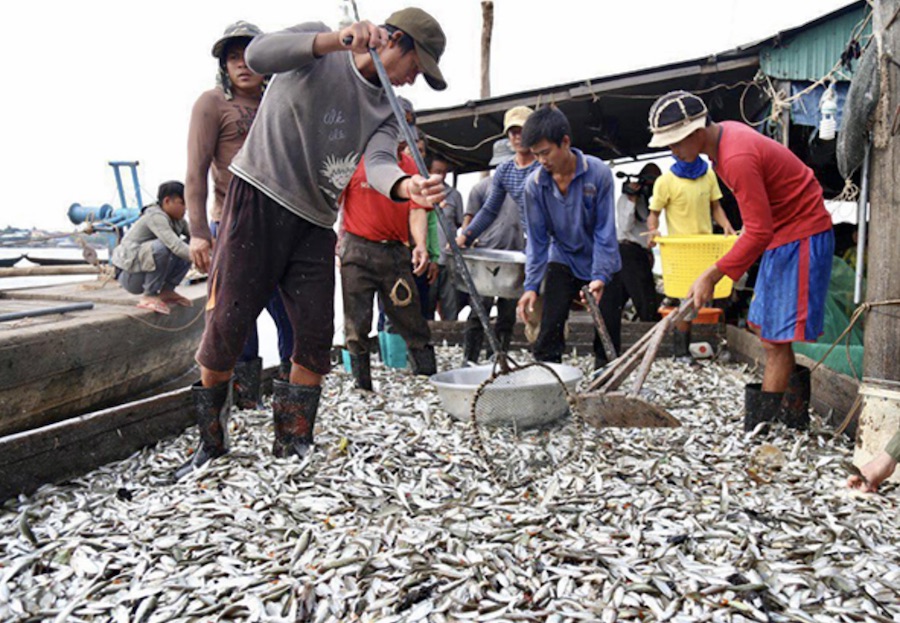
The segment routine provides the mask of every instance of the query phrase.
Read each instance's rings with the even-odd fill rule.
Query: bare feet
[[[188,307],[192,306],[191,300],[175,292],[173,289],[169,291],[162,291],[159,296],[162,301],[170,305],[176,305]]]
[[[147,309],[161,314],[168,315],[171,311],[168,305],[159,297],[146,295],[141,297],[136,306],[142,309]]]
[[[897,461],[892,458],[887,452],[882,451],[860,469],[862,476],[854,475],[850,476],[847,481],[847,486],[865,492],[875,492],[883,481],[892,475],[897,465]]]

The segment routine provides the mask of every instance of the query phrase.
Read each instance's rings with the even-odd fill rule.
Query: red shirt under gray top
[[[360,166],[354,173],[343,195],[343,229],[352,234],[371,241],[380,242],[392,241],[407,244],[410,239],[410,228],[409,224],[410,210],[413,206],[410,201],[394,202],[371,188],[366,178],[364,166]],[[410,175],[416,172],[416,165],[408,155],[402,154],[399,166]]]
[[[721,130],[714,170],[736,196],[743,222],[743,231],[731,251],[715,263],[720,271],[735,280],[745,273],[753,263],[764,251],[832,229],[832,220],[824,205],[822,190],[811,169],[783,145],[758,133],[747,125],[737,122],[720,122]]]
[[[245,59],[250,69],[260,74],[273,74],[246,142],[229,167],[232,172],[298,216],[319,226],[331,228],[337,219],[337,198],[349,181],[364,152],[367,179],[370,185],[387,196],[396,182],[409,175],[398,167],[396,157],[398,127],[383,89],[360,75],[351,52],[335,52],[317,58],[312,52],[316,34],[330,31],[323,23],[306,23],[281,31],[257,36],[245,50]]]

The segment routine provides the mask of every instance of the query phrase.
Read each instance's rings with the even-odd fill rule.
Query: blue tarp
[[[821,118],[819,106],[819,102],[825,90],[825,86],[819,85],[803,95],[792,103],[791,114],[791,122],[795,124],[814,127],[818,126]],[[837,96],[837,111],[836,118],[838,131],[840,131],[844,105],[849,87],[849,82],[837,82],[833,87]],[[810,86],[811,82],[791,81],[791,96],[793,97]]]

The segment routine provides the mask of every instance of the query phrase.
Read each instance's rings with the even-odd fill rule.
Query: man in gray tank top
[[[258,74],[273,75],[246,141],[229,168],[235,175],[228,190],[210,275],[205,330],[197,355],[202,380],[191,388],[201,442],[193,457],[175,472],[176,479],[227,451],[227,418],[230,407],[232,372],[250,328],[274,288],[280,289],[295,334],[289,382],[275,380],[272,400],[275,425],[274,455],[281,457],[293,455],[303,458],[310,450],[323,377],[329,371],[333,321],[335,223],[338,198],[364,153],[367,178],[372,188],[395,200],[412,200],[425,207],[444,199],[440,178],[411,176],[400,169],[395,156],[399,129],[377,75],[369,47],[377,49],[393,85],[411,84],[421,72],[431,87],[440,90],[446,87],[438,62],[447,42],[438,21],[421,9],[409,8],[394,12],[380,28],[368,22],[358,22],[334,33],[321,23],[308,23],[256,37],[244,52],[248,66]],[[434,356],[433,350],[420,356]]]

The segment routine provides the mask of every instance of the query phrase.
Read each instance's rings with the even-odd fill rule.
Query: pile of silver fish
[[[582,449],[573,460],[517,489],[494,481],[472,442],[472,426],[449,418],[428,380],[373,364],[376,394],[355,391],[350,375],[338,370],[326,380],[317,426],[316,453],[304,462],[271,456],[272,424],[268,409],[236,412],[231,427],[233,451],[175,485],[169,477],[197,441],[194,429],[74,480],[46,487],[0,506],[0,620],[5,622],[338,621],[548,621],[900,621],[900,517],[897,488],[870,497],[847,491],[841,465],[851,451],[815,418],[810,432],[743,433],[741,418],[743,387],[755,373],[734,363],[658,361],[646,384],[652,398],[684,424],[674,429],[585,429]],[[492,456],[516,455],[516,436],[485,435]],[[460,366],[459,348],[439,347],[439,369]],[[544,433],[564,437],[573,418]],[[590,357],[572,357],[565,362],[589,370]]]

